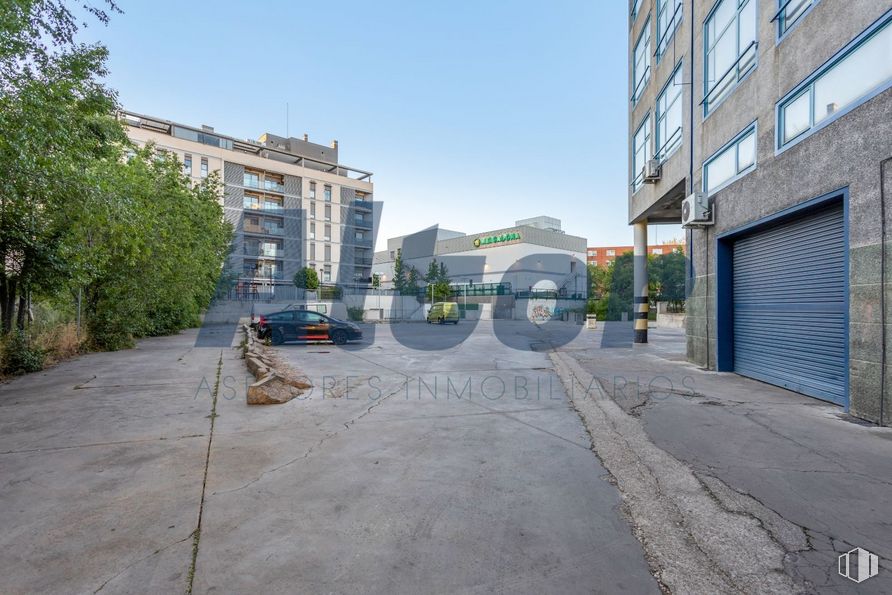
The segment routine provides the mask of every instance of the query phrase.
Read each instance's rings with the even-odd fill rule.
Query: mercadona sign
[[[491,236],[476,238],[473,243],[474,247],[477,248],[511,241],[520,240],[521,236],[519,232],[511,232],[493,236]]]

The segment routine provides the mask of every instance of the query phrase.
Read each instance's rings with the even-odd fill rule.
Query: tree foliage
[[[294,284],[296,287],[313,291],[319,288],[319,279],[317,271],[312,267],[302,267],[295,275],[294,280]]]
[[[150,147],[139,149],[129,146],[122,123],[116,118],[117,96],[101,82],[106,73],[107,50],[102,46],[76,43],[78,23],[63,1],[53,0],[9,0],[0,7],[0,275],[0,329],[6,334],[14,327],[26,331],[33,297],[72,302],[80,295],[92,346],[109,350],[129,345],[133,337],[169,333],[197,323],[200,312],[211,300],[232,233],[223,221],[219,180],[212,177],[194,188],[175,159]],[[108,0],[100,8],[84,6],[101,24],[119,9]]]

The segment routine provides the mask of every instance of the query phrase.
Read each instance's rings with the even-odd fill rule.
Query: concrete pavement
[[[575,392],[576,401],[583,404],[602,396],[626,412],[623,420],[635,433],[640,428],[646,441],[685,467],[669,476],[671,481],[689,470],[701,484],[700,490],[720,504],[722,510],[756,520],[783,551],[782,569],[801,588],[811,592],[889,593],[892,587],[892,430],[868,425],[846,415],[842,408],[733,374],[708,372],[684,362],[683,330],[651,329],[649,345],[621,348],[603,348],[603,329],[580,335],[576,341],[560,350],[560,357],[568,357],[579,366],[579,376],[592,375],[599,381],[587,396],[584,388]],[[859,546],[880,556],[880,575],[858,585],[837,574],[837,556]],[[626,500],[637,496],[623,493]]]
[[[659,592],[621,506],[620,496],[590,448],[590,440],[544,353],[529,349],[536,336],[514,336],[525,352],[507,348],[482,324],[476,333],[445,353],[404,348],[384,326],[369,347],[285,346],[279,350],[318,385],[313,394],[281,406],[247,408],[244,402],[246,371],[236,349],[193,348],[197,333],[140,341],[137,350],[85,356],[0,386],[0,525],[0,593],[176,593],[192,584],[194,592],[593,592]],[[412,325],[425,342],[462,328]]]

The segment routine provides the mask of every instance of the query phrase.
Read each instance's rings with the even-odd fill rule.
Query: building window
[[[774,18],[778,24],[778,38],[784,35],[820,0],[778,0],[779,9]]]
[[[316,244],[314,243],[310,243],[310,261],[315,261],[316,259]]]
[[[332,229],[330,224],[326,224],[324,227],[324,240],[326,241],[330,241],[331,239],[331,229]]]
[[[668,45],[680,23],[682,15],[682,0],[657,0],[657,44],[656,53],[658,61],[667,49]]]
[[[309,198],[311,199],[315,199],[316,197],[316,183],[314,182],[310,182],[309,185]]]
[[[329,262],[331,261],[331,245],[327,243],[324,247],[324,261]]]
[[[662,248],[653,248],[650,252],[654,255],[661,255],[664,253],[663,252]]]
[[[721,0],[715,7],[705,22],[705,44],[704,115],[709,114],[712,109],[735,88],[745,75],[755,67],[757,58],[756,15],[756,0]]]
[[[703,188],[708,194],[712,194],[728,185],[756,168],[756,146],[757,130],[756,123],[753,123],[718,151],[703,164]]]
[[[316,206],[314,202],[310,202],[310,212],[309,216],[312,220],[316,218]]]
[[[331,202],[332,196],[332,189],[330,185],[325,185],[324,188],[324,200],[327,202]]]
[[[777,112],[777,148],[781,149],[830,123],[869,99],[890,87],[892,83],[892,10],[882,20],[863,33],[779,102]]]
[[[615,250],[611,249],[607,249],[609,250],[606,250],[606,256],[611,257],[615,256],[616,254]]]
[[[192,158],[191,154],[185,154],[184,157],[183,168],[183,172],[185,176],[190,177],[192,176]]]
[[[682,95],[683,85],[681,64],[679,64],[665,87],[657,99],[655,113],[655,143],[656,147],[655,154],[657,159],[663,160],[676,148],[681,145],[682,135]]]
[[[315,231],[316,227],[314,222],[311,222],[309,228],[309,238],[311,239],[315,239]]]
[[[631,24],[633,25],[636,20],[640,10],[643,0],[633,0],[633,4],[631,14]]]
[[[327,283],[331,282],[331,266],[329,265],[324,265],[323,270],[323,282],[327,282]]]
[[[243,186],[253,188],[260,188],[260,177],[258,173],[247,171],[245,171],[243,177]]]
[[[632,186],[633,192],[638,190],[643,184],[645,163],[651,158],[651,148],[650,115],[648,114],[634,135],[633,144],[632,169]]]
[[[637,102],[646,87],[650,77],[651,67],[651,53],[650,46],[651,37],[650,30],[650,19],[648,19],[642,31],[634,49],[633,78],[632,78],[634,86],[631,99],[633,104]]]
[[[331,209],[331,205],[325,205],[324,210],[325,221],[331,221],[331,214],[332,210]]]
[[[204,178],[208,177],[208,159],[203,157],[200,163],[200,178]]]

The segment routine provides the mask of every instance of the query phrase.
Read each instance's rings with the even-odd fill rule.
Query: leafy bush
[[[311,267],[304,267],[295,274],[293,281],[296,287],[313,291],[319,287],[319,280],[317,271]]]
[[[43,369],[45,355],[42,350],[31,344],[24,332],[14,329],[2,342],[2,374],[16,374],[36,372]]]
[[[362,321],[364,316],[364,308],[357,306],[347,306],[348,319],[352,321]]]

